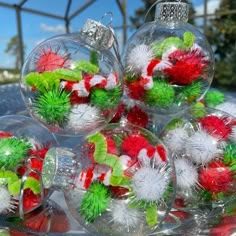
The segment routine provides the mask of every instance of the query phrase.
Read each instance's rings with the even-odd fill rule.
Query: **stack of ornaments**
[[[23,97],[29,113],[39,126],[46,126],[50,132],[65,136],[72,136],[78,139],[78,146],[73,149],[44,146],[38,151],[37,144],[30,144],[28,138],[24,143],[24,155],[28,157],[33,152],[37,154],[42,149],[42,183],[46,189],[55,189],[64,191],[69,209],[77,221],[89,232],[99,235],[146,235],[157,232],[175,230],[182,219],[193,220],[200,219],[207,211],[221,206],[234,195],[235,182],[236,124],[235,118],[227,113],[206,106],[228,109],[231,105],[222,105],[223,99],[219,92],[207,93],[212,81],[214,72],[214,56],[205,36],[196,28],[188,23],[188,4],[178,1],[158,1],[156,8],[156,17],[154,21],[143,25],[128,41],[123,53],[121,62],[111,53],[114,48],[116,52],[114,32],[110,27],[89,19],[79,33],[60,35],[42,42],[29,55],[23,67],[20,85]],[[198,215],[200,206],[204,210],[202,215]],[[24,175],[24,171],[17,174]],[[107,124],[113,122],[117,124]]]

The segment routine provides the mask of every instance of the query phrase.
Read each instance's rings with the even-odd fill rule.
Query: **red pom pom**
[[[36,70],[40,73],[46,71],[53,71],[56,69],[65,67],[65,66],[67,59],[67,58],[61,56],[54,52],[50,50],[49,50],[45,52],[44,52],[40,55],[38,60],[36,64]]]
[[[31,156],[40,157],[38,158],[44,159],[46,155],[46,154],[48,151],[50,147],[50,144],[45,145],[44,147],[40,147],[36,146],[35,148],[30,150],[29,153]]]
[[[137,157],[141,149],[145,148],[149,150],[151,147],[151,146],[148,140],[144,137],[138,134],[133,134],[124,139],[121,145],[122,147],[122,149],[125,155],[127,155],[133,159],[137,159]]]
[[[215,161],[210,164],[207,168],[203,168],[199,173],[199,182],[202,187],[211,192],[216,193],[227,191],[229,191],[233,181],[234,181],[233,178],[232,174],[227,166],[226,166],[220,161]]]
[[[28,212],[34,209],[40,205],[41,201],[41,195],[39,194],[35,195],[32,191],[33,190],[27,189],[24,190],[23,199],[23,204],[24,212]]]
[[[146,127],[148,123],[148,115],[138,107],[137,106],[133,106],[135,107],[131,108],[127,115],[127,120],[131,123],[142,127]]]
[[[181,85],[186,85],[191,83],[203,76],[204,69],[205,69],[207,64],[205,59],[201,52],[199,50],[195,50],[187,51],[176,50],[176,51],[170,54],[168,59],[172,62],[173,66],[165,69],[164,70],[165,75],[168,77],[170,82],[173,83]]]
[[[227,139],[229,135],[232,131],[231,127],[228,125],[227,124],[225,120],[216,116],[212,115],[211,116],[207,116],[199,120],[199,122],[204,129],[205,129],[207,133],[219,139],[223,140]]]
[[[8,132],[0,131],[0,138],[4,138],[13,137],[13,135],[12,134]]]
[[[127,83],[128,91],[128,95],[129,93],[130,98],[137,99],[139,100],[142,99],[143,95],[145,94],[145,90],[143,84],[142,85],[141,80],[137,80],[139,81],[135,81],[133,82]]]

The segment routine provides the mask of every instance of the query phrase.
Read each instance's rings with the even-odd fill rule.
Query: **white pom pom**
[[[162,198],[163,195],[167,188],[170,181],[170,176],[168,170],[165,169],[165,167],[155,169],[150,167],[143,167],[139,169],[138,169],[136,173],[134,175],[132,179],[132,187],[133,191],[136,196],[137,200],[156,201],[157,201]]]
[[[153,54],[151,50],[147,45],[141,44],[132,49],[128,56],[127,60],[128,68],[131,71],[135,73],[140,73],[144,71],[146,67],[153,58]]]
[[[179,127],[180,128],[176,128],[169,131],[167,133],[163,138],[163,141],[170,151],[174,153],[179,153],[184,150],[184,145],[189,136],[186,130],[186,129]]]
[[[186,153],[191,157],[192,161],[198,164],[206,164],[208,163],[218,156],[221,152],[218,148],[218,140],[210,135],[203,131],[199,131],[194,134],[187,140],[186,141],[186,146],[185,144]]]
[[[14,212],[15,208],[16,208],[16,204],[14,200],[13,201],[12,197],[8,191],[5,187],[0,187],[0,213],[4,213],[5,211],[9,211]]]
[[[232,142],[236,143],[236,126],[233,126],[232,129],[232,131],[229,137]]]
[[[198,173],[196,168],[190,161],[186,159],[180,158],[181,159],[177,159],[174,161],[176,174],[177,187],[184,190],[187,190],[191,188],[196,186],[198,183]]]
[[[119,200],[115,201],[115,199],[112,203],[111,208],[111,212],[114,223],[119,225],[128,229],[137,227],[140,221],[140,211],[139,213],[136,209],[130,208],[128,208],[128,205],[125,200]]]
[[[223,111],[231,115],[236,118],[236,104],[229,102],[226,102],[222,103],[216,106],[215,108],[219,110]]]
[[[78,131],[91,130],[94,128],[96,128],[96,126],[100,119],[100,110],[87,104],[81,104],[77,105],[74,105],[71,110],[71,111],[68,116],[67,128],[72,129],[75,131]]]

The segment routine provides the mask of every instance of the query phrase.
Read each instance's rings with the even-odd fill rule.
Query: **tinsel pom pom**
[[[138,212],[138,210],[134,208],[130,208],[125,200],[113,200],[111,206],[110,206],[112,218],[112,221],[119,226],[124,227],[129,230],[130,229],[137,227],[140,222],[140,212]]]
[[[16,207],[16,203],[12,198],[12,197],[9,192],[5,187],[1,186],[0,189],[0,213],[8,212],[11,211],[9,212],[14,212],[14,211]]]
[[[42,50],[41,56],[40,54],[38,60],[36,63],[36,68],[39,73],[46,71],[52,71],[58,68],[62,68],[65,67],[66,63],[68,59],[68,57],[63,57],[56,52],[54,52],[50,49],[46,51],[44,51]]]
[[[217,146],[218,142],[219,141],[207,133],[203,131],[198,131],[195,133],[186,140],[185,146],[186,152],[189,156],[190,159],[194,162],[198,164],[204,164],[208,163],[218,156],[221,153]]]
[[[224,102],[225,98],[224,93],[221,92],[216,90],[209,90],[206,94],[204,98],[204,101],[207,107],[211,107],[214,108],[218,105]]]
[[[210,163],[208,167],[206,168],[201,168],[203,169],[199,171],[199,184],[205,189],[211,192],[216,193],[227,191],[229,191],[233,181],[233,176],[228,167],[224,165],[221,161],[215,161],[211,163]]]
[[[154,106],[167,107],[172,105],[174,101],[175,93],[174,88],[164,81],[160,80],[154,80],[153,82],[154,84],[152,89],[148,90],[144,96],[144,99],[145,103],[151,106]]]
[[[84,218],[86,222],[91,223],[101,214],[106,210],[109,204],[110,200],[110,194],[108,188],[104,185],[98,182],[93,182],[95,183],[92,183],[87,191],[83,196],[80,206],[80,213]]]
[[[196,168],[192,163],[190,160],[181,158],[180,159],[176,159],[174,162],[176,173],[176,177],[177,187],[184,190],[188,190],[197,186],[198,184],[198,173]]]
[[[187,85],[193,82],[203,76],[203,72],[206,66],[206,62],[205,59],[199,51],[197,50],[185,51],[177,50],[175,51],[169,55],[169,59],[173,64],[173,66],[164,70],[165,75],[166,75],[171,83],[174,83],[180,85]]]
[[[226,124],[229,122],[226,119],[218,117],[213,115],[210,115],[200,119],[199,118],[199,122],[203,129],[209,134],[219,139],[223,140],[227,139],[230,133],[231,133],[231,129],[230,125]]]
[[[147,45],[142,44],[137,46],[132,49],[128,56],[127,61],[128,70],[135,73],[141,73],[146,67],[153,58],[153,54],[151,50]]]
[[[136,200],[141,200],[153,202],[155,201],[159,201],[163,196],[168,187],[170,180],[169,172],[166,170],[165,166],[156,169],[149,167],[145,166],[137,170],[132,179],[132,190],[135,194]]]
[[[37,98],[33,104],[35,112],[38,116],[44,120],[49,124],[53,124],[61,126],[63,126],[66,120],[67,120],[67,116],[71,108],[69,95],[68,93],[62,90],[51,90],[38,97]]]
[[[72,130],[77,131],[81,131],[86,129],[90,129],[91,130],[93,126],[95,128],[97,123],[99,122],[101,113],[100,109],[97,108],[88,104],[80,104],[72,106],[69,114],[67,118],[67,122],[66,127]]]
[[[30,143],[29,143],[26,141],[25,140],[14,137],[6,138],[0,139],[0,167],[3,168],[12,168],[24,160],[27,156],[31,147]]]
[[[91,104],[97,107],[106,109],[113,108],[119,105],[119,103],[121,96],[121,88],[122,87],[118,86],[116,88],[109,90],[107,90],[99,88],[93,88],[91,92]]]
[[[135,81],[129,82],[126,84],[127,88],[129,97],[133,99],[142,100],[143,95],[144,97],[145,92],[146,92],[142,83],[141,84],[141,80],[139,80]]]
[[[184,145],[189,136],[187,130],[182,127],[177,127],[177,128],[170,130],[164,135],[163,140],[163,141],[167,147],[168,147],[171,152],[175,153],[179,153],[184,150]]]
[[[143,148],[150,149],[151,147],[151,146],[147,139],[141,135],[137,134],[132,134],[124,139],[121,145],[123,153],[126,155],[130,156],[133,159],[137,159],[139,153],[141,149],[145,149]]]
[[[131,123],[145,128],[146,127],[148,123],[148,118],[149,120],[147,113],[146,113],[140,108],[136,106],[134,106],[134,107],[130,109],[127,115],[127,120]]]

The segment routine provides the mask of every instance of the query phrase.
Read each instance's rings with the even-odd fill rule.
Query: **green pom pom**
[[[191,113],[193,116],[194,117],[200,119],[198,118],[202,118],[206,116],[206,112],[204,104],[201,103],[201,102],[197,102],[199,103],[194,104],[191,109]]]
[[[78,81],[82,80],[82,72],[78,70],[74,69],[76,70],[65,69],[63,68],[59,68],[57,69],[52,72],[51,73],[58,77],[60,79],[71,81]]]
[[[194,81],[194,82],[187,86],[184,86],[179,92],[178,96],[177,97],[177,101],[178,99],[181,103],[184,99],[185,102],[187,99],[187,102],[191,103],[196,100],[196,98],[200,96],[202,91],[202,83],[199,81]]]
[[[15,166],[19,163],[22,162],[27,155],[29,150],[31,147],[30,143],[22,139],[21,139],[14,137],[9,137],[11,138],[6,138],[0,139],[0,168],[6,168],[4,169],[16,167]]]
[[[69,94],[62,90],[51,90],[38,97],[35,101],[33,106],[36,113],[44,120],[49,124],[60,125],[58,126],[63,126],[64,122],[66,122],[66,118],[69,112],[71,107],[70,102]]]
[[[236,165],[236,144],[232,143],[229,144],[223,148],[223,153],[224,151],[223,158],[223,163],[227,165]]]
[[[75,64],[76,70],[80,70],[89,74],[95,74],[99,72],[99,68],[98,66],[91,63],[87,61],[80,61]]]
[[[215,90],[211,90],[213,91],[208,91],[205,96],[204,99],[205,102],[208,107],[212,107],[213,108],[220,104],[224,102],[225,98],[224,94],[222,92]]]
[[[188,31],[186,31],[183,36],[184,44],[188,50],[189,49],[193,46],[195,40],[195,36],[192,32]]]
[[[98,57],[98,53],[96,51],[92,50],[90,53],[90,62],[94,65],[98,66],[99,64]]]
[[[152,106],[167,107],[172,105],[174,101],[175,93],[174,88],[172,87],[164,81],[158,80],[157,80],[153,82],[153,88],[147,91],[145,95],[144,94],[144,99],[145,103]]]
[[[80,214],[84,217],[86,222],[91,223],[101,214],[106,211],[110,201],[110,195],[109,191],[107,187],[101,183],[97,182],[93,182],[95,183],[92,183],[87,191],[84,195],[80,205]]]
[[[30,189],[35,194],[39,194],[41,189],[39,181],[32,177],[28,177],[25,181],[24,185],[24,189]],[[23,180],[19,179],[17,181],[8,184],[8,191],[14,196],[18,196],[16,195],[20,194],[21,183],[22,181]]]
[[[166,131],[172,130],[178,127],[182,127],[184,125],[184,121],[182,119],[178,118],[176,118],[172,119],[165,127],[164,130],[168,130]]]
[[[91,104],[92,104],[97,107],[107,109],[116,107],[119,104],[122,92],[120,86],[117,86],[116,88],[109,90],[107,90],[99,88],[93,88],[91,92]]]

